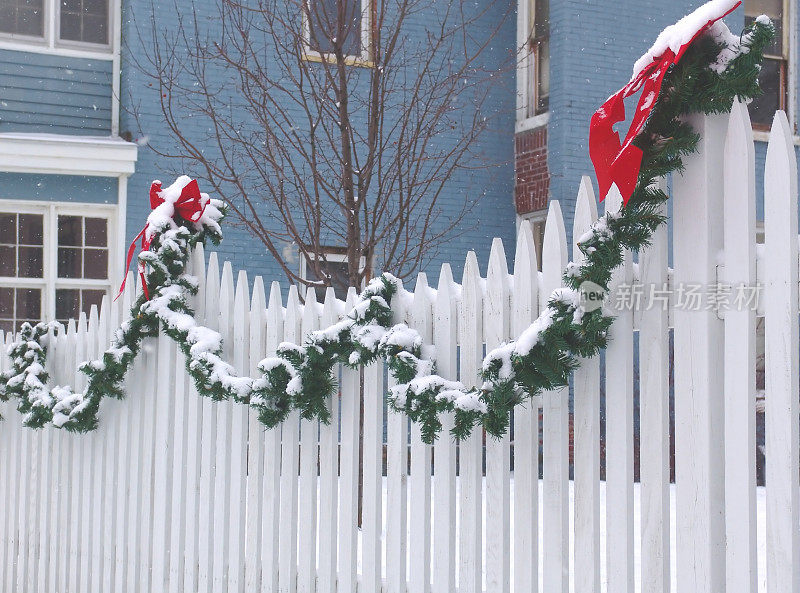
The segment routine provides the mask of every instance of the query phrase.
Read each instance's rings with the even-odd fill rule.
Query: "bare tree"
[[[213,38],[196,11],[179,11],[176,25],[165,30],[154,9],[149,30],[138,29],[143,49],[132,53],[139,69],[150,77],[160,96],[160,115],[175,143],[168,147],[150,145],[158,154],[200,167],[207,183],[229,204],[237,220],[266,247],[292,282],[333,284],[326,258],[333,245],[347,261],[345,285],[360,286],[375,264],[404,278],[417,272],[464,221],[479,192],[465,192],[445,210],[441,199],[455,173],[498,164],[477,153],[478,141],[495,112],[484,111],[492,86],[500,82],[499,71],[513,66],[514,47],[505,48],[499,61],[495,51],[490,68],[483,65],[510,10],[509,5],[461,0],[218,0]],[[296,254],[303,258],[311,279],[301,278]]]

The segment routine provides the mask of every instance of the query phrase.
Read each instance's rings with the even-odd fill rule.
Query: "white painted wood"
[[[483,431],[481,427],[475,427],[467,438],[459,443],[460,502],[459,507],[460,530],[459,537],[459,590],[465,593],[480,593],[482,589],[483,564],[482,557],[482,533]],[[462,323],[460,327],[460,381],[468,388],[479,385],[478,375],[483,357],[483,294],[476,255],[470,250],[465,261],[462,283],[462,300],[459,318]]]
[[[330,424],[320,423],[319,434],[319,553],[318,581],[316,587],[317,593],[336,593],[337,585],[337,548],[339,464],[338,458],[339,438],[339,405],[340,393],[336,393],[326,402],[331,419]],[[321,327],[329,327],[339,320],[338,302],[332,287],[327,287],[321,319]],[[337,364],[334,368],[334,375],[338,375],[339,369]]]
[[[575,573],[574,585],[576,593],[600,593],[600,587],[600,396],[600,372],[599,357],[580,360],[580,366],[573,374],[574,388],[574,552],[573,560],[576,567],[581,566]],[[595,194],[589,178],[584,176],[581,181],[577,197],[573,225],[573,262],[582,264],[585,258],[579,248],[577,241],[598,218]]]
[[[280,557],[279,537],[283,494],[281,488],[281,427],[279,426],[264,432],[263,477],[263,497],[254,503],[261,508],[262,541],[261,548],[261,588],[266,593],[274,593],[278,591],[279,561]],[[265,314],[266,325],[264,351],[265,355],[273,356],[284,335],[284,322],[280,286],[277,282],[273,282],[270,289],[269,304]],[[257,296],[263,303],[263,297],[258,294],[264,290],[259,287],[261,278],[257,278],[256,288],[253,295],[253,305],[251,309],[251,323],[255,314]],[[258,376],[255,371],[262,356],[254,356],[251,351],[251,362],[252,376]],[[251,324],[251,345],[256,334],[255,323]]]
[[[202,437],[200,441],[201,453],[201,470],[199,494],[199,511],[198,524],[204,526],[199,530],[198,543],[198,574],[197,581],[199,593],[210,593],[212,589],[213,569],[213,543],[215,539],[214,501],[215,491],[215,454],[217,447],[217,404],[205,397],[202,403]],[[207,327],[215,330],[218,326],[219,294],[220,280],[217,256],[215,252],[211,252],[208,259],[205,287],[202,303],[203,318]]]
[[[724,517],[719,507],[724,499],[723,396],[722,352],[723,324],[713,311],[697,311],[676,304],[674,315],[675,389],[675,420],[677,563],[677,591],[717,591],[723,589],[725,576]],[[723,166],[723,146],[727,123],[727,117],[691,115],[685,119],[700,135],[697,155],[686,160],[684,173],[673,176],[674,198],[673,202],[674,236],[673,246],[674,280],[676,290],[699,284],[701,293],[716,282],[717,255],[722,248],[722,226],[723,186],[717,177]]]
[[[279,592],[284,593],[294,593],[297,589],[297,527],[298,505],[299,446],[300,424],[299,413],[295,410],[290,413],[282,426],[282,454],[280,492],[280,511],[281,521],[280,525],[279,566]],[[292,285],[289,289],[284,324],[284,341],[297,343],[301,338],[301,313],[296,286]]]
[[[238,592],[244,589],[245,573],[246,486],[248,469],[247,457],[248,453],[249,429],[248,408],[240,402],[230,401],[232,421],[230,445],[231,451],[229,492],[230,490],[229,545],[228,560],[229,564],[228,591]],[[250,299],[247,274],[244,270],[239,270],[233,302],[232,317],[228,322],[233,330],[226,351],[228,360],[240,376],[249,376],[249,358],[247,354],[249,347],[249,320]]]
[[[542,393],[543,414],[543,590],[548,593],[567,593],[569,569],[569,536],[568,465],[569,459],[568,404],[569,390],[565,387]],[[559,202],[554,200],[550,202],[543,243],[543,268],[541,298],[543,308],[553,290],[562,285],[561,276],[567,263],[566,235]]]
[[[84,440],[73,433],[70,437],[71,445],[71,453],[69,459],[70,472],[68,478],[71,483],[70,496],[70,507],[69,542],[70,552],[68,570],[68,585],[73,590],[78,590],[81,583],[80,578],[80,558],[81,540],[83,480]],[[85,336],[85,315],[82,311],[79,319],[68,328],[68,339],[71,349],[67,365],[69,385],[76,389],[80,388],[80,377],[77,369],[79,363],[85,359],[86,338],[78,340],[78,335]],[[22,464],[20,471],[24,468],[27,463],[26,442],[23,433],[21,445],[20,460]],[[17,588],[21,588],[21,583],[17,582]],[[16,568],[20,568],[19,563]]]
[[[756,498],[756,411],[755,407],[756,371],[756,311],[749,307],[728,307],[724,312],[725,349],[724,355],[725,431],[726,585],[728,590],[755,593],[758,589]],[[730,116],[725,144],[724,187],[724,283],[732,287],[756,285],[755,233],[756,223],[755,172],[753,134],[747,107],[736,101]]]
[[[317,527],[318,511],[317,507],[318,487],[318,441],[319,421],[306,419],[300,421],[300,467],[298,513],[300,520],[298,530],[298,563],[297,589],[298,593],[312,593],[315,587],[316,577]],[[320,312],[314,288],[307,288],[302,318],[302,332],[303,338],[319,328]]]
[[[432,447],[423,442],[420,423],[411,423],[411,471],[409,493],[411,512],[409,516],[409,532],[410,576],[408,589],[410,593],[426,593],[430,590],[431,576],[431,461]],[[433,314],[426,274],[420,274],[417,279],[411,313],[410,327],[418,332],[425,344],[431,344],[433,332]]]
[[[670,498],[669,385],[669,342],[668,311],[656,303],[650,304],[649,291],[662,291],[667,282],[668,230],[662,225],[653,235],[650,246],[640,253],[639,266],[644,290],[646,307],[639,315],[640,415],[640,470],[642,515],[641,528],[641,580],[643,593],[659,593],[670,590]]]
[[[190,391],[191,379],[185,369],[186,357],[177,347],[174,353],[174,398],[173,423],[170,428],[172,459],[169,511],[170,519],[167,561],[168,590],[171,593],[176,593],[183,590],[185,550],[187,549],[187,522],[188,502],[193,493],[196,473],[192,472],[192,484],[187,483],[191,466],[196,465],[196,456],[188,457],[189,451],[188,439],[199,431],[197,409],[190,413],[190,399],[195,399],[195,405],[197,396]]]
[[[356,593],[358,585],[357,567],[358,563],[359,501],[359,440],[360,400],[360,371],[342,367],[340,395],[341,417],[339,496],[338,536],[339,570],[338,590],[342,593]],[[346,313],[351,310],[356,298],[355,288],[348,291],[345,309]]]
[[[230,484],[232,478],[231,465],[233,432],[232,419],[235,404],[230,401],[218,402],[214,407],[217,419],[216,431],[217,447],[216,445],[213,515],[214,523],[212,592],[223,593],[227,588],[229,573],[231,499]],[[223,264],[219,295],[219,302],[216,307],[212,306],[207,298],[207,315],[217,312],[218,320],[216,328],[222,336],[224,356],[227,358],[231,352],[233,329],[231,324],[233,309],[234,290],[232,268],[229,261]]]
[[[58,436],[59,442],[58,450],[60,455],[57,496],[56,500],[61,502],[60,506],[56,504],[59,511],[57,516],[58,526],[58,550],[52,555],[57,559],[54,582],[60,590],[66,590],[68,585],[69,537],[69,519],[70,509],[63,506],[63,501],[70,501],[70,474],[71,466],[72,436],[59,430]],[[62,383],[69,381],[67,370],[70,363],[71,356],[74,351],[70,346],[68,337],[69,329],[69,323],[66,328],[62,326],[57,339],[57,375]],[[74,334],[74,323],[71,328]]]
[[[433,505],[435,509],[433,528],[432,574],[433,578],[432,591],[455,591],[456,565],[456,449],[454,440],[450,432],[454,422],[453,414],[449,413],[441,416],[442,431],[434,446]],[[433,343],[436,347],[436,356],[437,371],[444,379],[457,380],[457,347],[458,333],[455,288],[450,265],[446,263],[442,265],[434,307]]]
[[[382,556],[383,544],[381,536],[383,522],[382,513],[383,491],[383,466],[384,386],[384,364],[382,360],[363,368],[364,387],[363,454],[362,565],[361,591],[382,591]]]
[[[632,255],[626,249],[622,265],[613,273],[609,284],[610,292],[609,313],[616,317],[609,333],[609,343],[606,349],[606,485],[607,573],[609,590],[630,593],[634,592],[633,463],[634,459],[633,438],[633,311],[622,297],[632,284]],[[622,206],[622,197],[614,185],[605,200],[605,212],[617,213]]]
[[[769,591],[797,593],[800,589],[800,495],[798,491],[798,476],[800,472],[798,418],[800,407],[798,400],[798,252],[796,248],[798,233],[798,199],[797,168],[790,127],[785,113],[777,112],[774,120],[768,146],[765,173],[765,252],[769,254],[764,273],[765,286],[766,426],[766,479],[767,585]]]
[[[245,503],[244,586],[245,591],[262,591],[261,563],[262,559],[262,545],[266,544],[267,535],[262,533],[266,526],[263,522],[262,512],[271,513],[273,517],[279,513],[276,495],[278,474],[274,471],[267,491],[264,490],[264,481],[268,479],[267,468],[264,457],[266,440],[274,437],[275,430],[265,431],[254,410],[250,410],[248,416],[247,460]],[[266,334],[266,300],[262,278],[258,275],[254,280],[252,297],[249,303],[244,304],[249,307],[249,326],[248,341],[242,353],[246,359],[241,361],[246,367],[242,369],[236,369],[253,378],[259,377],[258,364],[265,356]],[[271,576],[278,577],[276,565],[265,575],[271,586]],[[277,555],[277,547],[273,545],[270,549],[270,556]],[[237,285],[237,308],[241,294]],[[272,449],[270,453],[276,456],[276,451]],[[276,590],[277,584],[270,592]]]
[[[407,499],[409,448],[408,418],[403,414],[395,411],[390,407],[388,411],[386,444],[387,484],[387,515],[384,522],[386,527],[386,558],[393,561],[386,563],[387,593],[405,593],[407,585],[408,549],[407,551],[408,521]],[[396,305],[393,306],[393,323],[403,323],[407,321],[410,314],[401,298],[395,298]],[[389,390],[397,383],[389,371],[388,382]]]
[[[486,589],[500,593],[508,593],[510,589],[510,432],[506,431],[500,438],[486,435]],[[501,239],[493,239],[487,272],[486,295],[484,306],[484,338],[487,352],[510,340],[510,287],[507,262]]]
[[[539,426],[539,406],[534,400],[529,399],[514,410],[514,500],[513,517],[514,556],[513,561],[514,593],[537,593],[539,589]],[[524,221],[518,232],[514,268],[514,287],[511,306],[511,336],[519,336],[533,321],[538,315],[539,305],[537,255],[530,223]]]

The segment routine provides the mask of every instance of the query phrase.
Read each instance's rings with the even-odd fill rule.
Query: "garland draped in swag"
[[[729,112],[735,99],[748,100],[760,94],[757,80],[764,51],[775,33],[768,19],[759,19],[739,38],[705,34],[696,40],[666,75],[658,101],[634,144],[644,153],[635,189],[624,209],[601,217],[578,243],[584,261],[567,267],[563,287],[552,294],[542,314],[517,340],[491,351],[483,361],[481,387],[467,389],[459,382],[436,376],[434,352],[412,328],[391,323],[391,304],[403,287],[397,279],[386,273],[369,283],[348,315],[334,326],[309,334],[302,345],[281,344],[276,355],[261,361],[259,378],[239,377],[221,357],[221,335],[196,323],[190,302],[197,289],[197,280],[185,273],[192,248],[208,239],[217,244],[222,238],[219,224],[225,213],[221,203],[213,200],[200,222],[186,221],[176,214],[170,220],[154,217],[152,246],[138,256],[146,266],[151,299],[140,295],[132,307],[130,318],[116,331],[112,345],[99,360],[83,363],[79,369],[88,376],[88,387],[81,393],[66,387],[47,387],[46,356],[55,323],[24,324],[9,352],[13,367],[0,376],[0,398],[15,397],[25,425],[36,429],[49,424],[81,433],[96,428],[102,397],[124,397],[122,382],[144,339],[164,332],[177,342],[186,359],[186,367],[201,395],[217,400],[232,399],[255,408],[263,425],[274,427],[296,409],[304,419],[331,420],[325,401],[336,393],[335,365],[342,364],[354,367],[384,359],[397,384],[389,392],[391,406],[420,424],[424,441],[431,443],[442,429],[441,414],[448,412],[454,415],[453,437],[463,438],[480,425],[492,436],[502,435],[508,428],[511,409],[543,391],[565,386],[579,359],[593,356],[606,346],[609,328],[614,320],[601,309],[585,312],[580,306],[579,287],[589,281],[607,291],[612,271],[622,263],[623,250],[638,250],[647,245],[654,230],[666,221],[660,207],[669,198],[656,184],[657,179],[682,168],[682,159],[695,151],[700,137],[681,117],[691,113],[711,114]],[[190,180],[178,178],[178,190]]]

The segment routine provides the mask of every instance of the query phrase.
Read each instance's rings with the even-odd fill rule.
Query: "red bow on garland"
[[[196,222],[200,219],[208,203],[207,198],[204,202],[196,180],[192,180],[182,188],[179,198],[173,202],[174,210],[171,216],[178,214],[187,221]],[[148,251],[152,241],[152,234],[147,233],[150,225],[148,221],[140,232],[133,240],[128,249],[125,274],[116,299],[123,293],[127,276],[136,246],[137,241],[141,238],[141,251]],[[162,196],[161,181],[153,181],[149,193],[151,209],[154,210],[166,202]],[[139,262],[138,270],[145,296],[149,301],[149,294],[146,282],[144,263]]]
[[[716,0],[705,5],[675,25],[673,30],[664,32],[664,43],[669,43],[669,34],[687,37],[687,28],[698,22],[698,17],[716,10],[715,16],[700,27],[695,26],[689,41],[681,45],[677,53],[668,48],[634,76],[629,83],[606,101],[591,118],[589,141],[590,156],[594,165],[599,187],[601,202],[615,183],[626,204],[635,189],[644,153],[632,143],[642,130],[658,99],[664,78],[670,67],[678,62],[692,43],[715,23],[729,14],[740,5],[740,1],[733,3],[729,0]],[[614,124],[625,120],[624,99],[643,89],[630,127],[623,143],[620,142],[619,134],[613,130]]]

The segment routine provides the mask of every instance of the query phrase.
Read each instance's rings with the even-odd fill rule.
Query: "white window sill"
[[[101,46],[93,47],[89,45],[83,46],[78,45],[58,46],[49,45],[47,41],[43,39],[39,41],[35,40],[31,41],[16,39],[5,37],[0,37],[0,49],[43,54],[67,57],[73,57],[111,61],[116,56],[110,46]]]
[[[76,136],[48,134],[0,133],[0,171],[25,173],[63,174],[97,176],[126,176],[135,172],[138,148],[136,144],[125,141],[117,137]]]
[[[762,142],[767,143],[769,140],[770,132],[762,130],[753,130],[753,137],[756,142]],[[796,146],[800,146],[800,135],[793,135],[793,144]]]
[[[545,126],[549,121],[550,115],[549,111],[542,114],[516,121],[515,132],[519,133]]]

